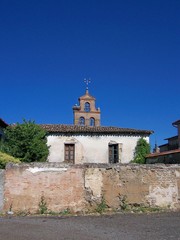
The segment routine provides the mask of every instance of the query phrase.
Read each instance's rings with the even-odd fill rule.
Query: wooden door
[[[74,163],[75,162],[75,158],[74,160],[75,156],[75,148],[74,144],[65,144],[65,162]]]

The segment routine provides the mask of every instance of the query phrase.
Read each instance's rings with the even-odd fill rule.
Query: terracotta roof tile
[[[88,133],[93,134],[91,133],[108,134],[129,134],[133,135],[142,134],[149,135],[153,133],[153,131],[149,130],[141,130],[126,128],[113,127],[109,126],[110,127],[102,126],[95,127],[87,126],[71,125],[57,124],[41,124],[40,126],[44,129],[50,133]]]
[[[178,135],[175,136],[163,139],[166,140],[178,139]]]
[[[150,158],[155,157],[166,155],[178,153],[180,153],[180,149],[176,149],[174,150],[166,151],[158,153],[152,153],[147,155],[146,158]]]

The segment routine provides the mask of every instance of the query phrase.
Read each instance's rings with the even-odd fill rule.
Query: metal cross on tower
[[[86,85],[86,90],[88,90],[88,86],[90,82],[91,84],[91,80],[90,79],[86,79],[85,77],[84,81]]]

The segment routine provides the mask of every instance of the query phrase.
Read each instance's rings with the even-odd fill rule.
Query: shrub
[[[146,139],[140,138],[137,143],[135,150],[135,154],[134,158],[132,162],[137,163],[143,164],[145,163],[145,159],[146,155],[150,153],[150,147],[149,143],[145,140]]]
[[[7,163],[11,162],[14,163],[20,163],[20,160],[9,155],[5,153],[0,152],[0,169],[4,169]]]

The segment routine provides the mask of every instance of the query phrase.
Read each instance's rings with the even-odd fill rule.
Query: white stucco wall
[[[64,162],[64,143],[75,143],[75,164],[84,163],[109,163],[109,153],[108,149],[110,142],[114,142],[122,145],[121,159],[120,163],[126,163],[130,162],[133,158],[134,150],[137,142],[140,136],[84,136],[80,135],[68,136],[61,136],[49,135],[47,141],[48,139],[48,146],[50,146],[50,153],[48,159],[49,162]],[[146,141],[149,142],[149,137],[145,137]]]

